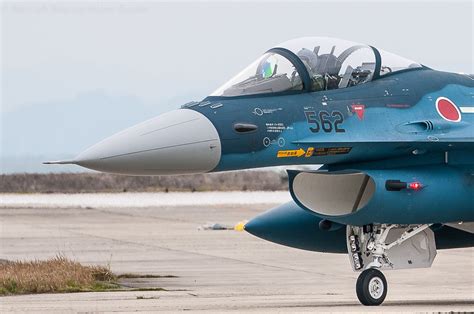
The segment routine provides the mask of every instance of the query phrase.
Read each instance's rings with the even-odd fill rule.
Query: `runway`
[[[245,232],[198,230],[199,226],[212,222],[231,225],[254,216],[275,204],[242,203],[237,204],[136,207],[59,207],[15,205],[2,201],[0,210],[1,226],[0,259],[42,259],[62,254],[84,263],[110,265],[113,272],[173,276],[168,278],[131,279],[122,283],[130,287],[161,287],[165,291],[142,291],[31,295],[0,297],[0,312],[120,312],[153,311],[173,312],[186,310],[210,312],[245,311],[260,312],[304,312],[327,311],[347,312],[376,311],[474,311],[474,249],[439,251],[432,269],[385,272],[390,287],[384,306],[369,308],[359,305],[354,289],[357,274],[352,272],[346,255],[314,253],[284,247],[258,239]]]

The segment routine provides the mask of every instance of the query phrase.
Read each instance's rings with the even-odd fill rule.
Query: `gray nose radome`
[[[221,154],[221,145],[217,130],[208,118],[196,111],[188,109],[177,109],[161,115],[120,132],[94,145],[76,157],[74,163],[84,167],[99,171],[112,173],[132,175],[161,175],[203,173],[213,170],[219,162]]]

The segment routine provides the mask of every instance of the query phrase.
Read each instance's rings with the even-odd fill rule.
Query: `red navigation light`
[[[419,182],[412,182],[408,184],[408,188],[412,190],[416,190],[415,191],[419,190],[424,186]]]

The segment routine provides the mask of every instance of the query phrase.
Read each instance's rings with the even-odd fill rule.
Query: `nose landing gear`
[[[371,268],[363,271],[359,276],[356,285],[356,290],[357,296],[360,302],[364,305],[370,306],[379,305],[383,303],[387,294],[387,282],[383,273],[376,269]]]
[[[418,268],[423,268],[430,267],[436,255],[436,248],[433,230],[429,228],[431,224],[415,225],[373,224],[360,227],[354,226],[347,226],[347,246],[351,264],[354,271],[362,271],[356,283],[356,291],[359,301],[364,305],[378,305],[382,304],[387,294],[387,282],[384,276],[380,270]]]

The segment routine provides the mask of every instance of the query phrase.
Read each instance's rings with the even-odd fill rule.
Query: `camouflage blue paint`
[[[463,151],[469,156],[473,156],[474,114],[462,114],[462,120],[458,123],[445,121],[437,112],[435,102],[438,97],[448,97],[458,106],[474,106],[474,81],[470,76],[437,71],[424,68],[392,74],[364,84],[348,88],[316,92],[274,96],[270,95],[235,97],[208,97],[201,104],[189,108],[199,111],[209,118],[217,128],[222,144],[222,155],[220,163],[213,171],[219,171],[282,165],[319,164],[337,164],[411,156],[414,150],[426,152]],[[349,147],[351,151],[346,154],[323,156],[277,158],[277,151],[302,149],[306,152],[309,147],[318,148]],[[314,112],[316,119],[321,110],[329,113],[328,119],[332,125],[332,132],[312,132],[306,115],[308,111]],[[234,123],[248,123],[256,125],[258,130],[247,133],[237,133],[233,127]],[[344,121],[338,125],[345,132],[334,132],[334,121],[339,118],[330,115],[334,113],[340,113]],[[352,106],[360,104],[365,107],[362,120],[353,110]]]
[[[299,171],[289,171],[290,192],[296,203],[302,208],[322,219],[327,219],[342,224],[358,225],[360,226],[373,223],[402,224],[423,224],[442,223],[462,221],[474,221],[474,175],[474,166],[470,166],[438,164],[438,165],[389,169],[375,169],[365,170],[358,168],[353,169],[357,172],[363,172],[370,176],[375,181],[375,192],[369,202],[362,208],[349,214],[337,216],[330,216],[312,212],[301,203],[295,195],[292,182]],[[395,179],[404,182],[421,182],[424,187],[419,191],[404,189],[400,191],[388,191],[385,187],[386,179]],[[345,172],[350,171],[346,168]]]
[[[340,228],[333,231],[323,231],[318,228],[318,224],[322,219],[305,211],[293,202],[288,202],[265,212],[254,218],[246,224],[245,230],[256,236],[272,242],[291,247],[312,251],[331,253],[347,253],[346,240],[346,228]],[[444,249],[474,246],[474,234],[461,231],[447,226],[435,225],[432,228],[435,234],[436,244],[437,249]]]

